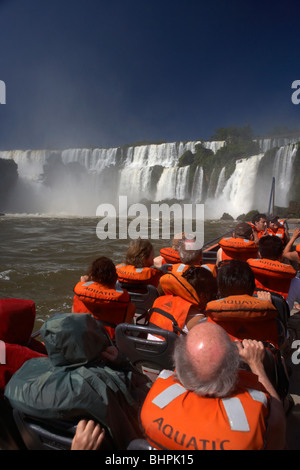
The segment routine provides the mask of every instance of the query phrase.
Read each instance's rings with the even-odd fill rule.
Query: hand
[[[236,342],[239,354],[242,360],[248,364],[253,373],[255,373],[263,367],[263,362],[265,354],[265,349],[263,343],[260,341],[253,340],[245,339],[241,342]]]
[[[257,298],[261,300],[270,301],[270,302],[272,301],[271,294],[270,292],[264,291],[257,291]]]
[[[80,278],[80,282],[85,282],[89,281],[89,276],[87,275],[82,275]]]
[[[102,358],[107,360],[111,362],[114,362],[117,358],[119,353],[118,349],[114,346],[112,345],[113,346],[108,346],[101,354]]]
[[[105,435],[105,429],[101,428],[100,424],[96,423],[92,420],[87,420],[83,419],[79,421],[77,427],[76,432],[72,441],[71,450],[98,450],[101,445]]]
[[[300,228],[295,228],[293,231],[292,239],[295,240],[300,236]]]

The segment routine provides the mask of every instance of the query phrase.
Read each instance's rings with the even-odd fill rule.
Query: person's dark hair
[[[280,225],[279,218],[280,217],[276,216],[271,218],[270,217],[269,222],[276,224],[275,223]]]
[[[87,272],[90,279],[103,285],[110,288],[114,287],[118,278],[115,266],[112,260],[106,257],[102,256],[94,260]]]
[[[196,291],[199,297],[203,294],[207,297],[207,301],[215,299],[217,295],[217,281],[210,270],[206,268],[202,267],[194,266],[190,266],[182,275]]]
[[[252,219],[252,223],[255,224],[255,222],[259,222],[261,218],[266,219],[266,215],[262,213],[258,213],[254,215]]]
[[[254,274],[247,262],[238,260],[229,260],[224,262],[219,266],[218,271],[218,275],[217,279],[218,283],[218,292],[221,297],[225,297],[233,295],[241,295],[245,294],[249,295],[253,295],[255,287],[255,279]]]
[[[126,264],[131,265],[137,268],[141,268],[145,266],[145,262],[151,254],[153,250],[153,246],[150,241],[143,239],[139,238],[132,241],[129,246],[126,253]]]
[[[281,239],[275,236],[270,235],[272,236],[265,236],[260,238],[258,248],[261,258],[263,258],[273,260],[278,260],[281,256],[283,252],[284,247]]]

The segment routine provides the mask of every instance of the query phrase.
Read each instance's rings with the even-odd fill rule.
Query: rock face
[[[4,210],[8,200],[13,192],[18,180],[18,167],[16,163],[12,160],[5,160],[0,158],[0,210]],[[3,215],[2,212],[0,215]]]

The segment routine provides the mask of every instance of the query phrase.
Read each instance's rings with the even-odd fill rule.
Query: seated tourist
[[[267,219],[265,214],[259,213],[257,213],[253,216],[252,221],[252,227],[255,233],[257,238],[259,239],[263,236],[267,234]]]
[[[272,236],[265,236],[260,238],[258,247],[259,259],[249,259],[248,263],[254,273],[256,287],[262,289],[274,292],[280,294],[286,299],[289,291],[291,280],[296,276],[296,272],[292,266],[282,262],[283,254],[283,243],[278,237]]]
[[[253,296],[255,288],[255,282],[254,273],[247,262],[236,260],[232,260],[221,265],[218,270],[218,293],[220,298],[207,304],[205,313],[210,319],[219,324],[227,331],[227,333],[238,339],[253,339],[263,341],[267,341],[278,347],[283,340],[282,335],[282,327],[277,309],[272,303],[270,293],[266,299],[265,294],[256,294],[262,298]]]
[[[178,248],[180,259],[180,263],[174,263],[172,266],[171,272],[175,274],[181,274],[191,266],[201,266],[206,269],[210,270],[215,277],[217,276],[217,268],[215,264],[203,264],[203,258],[202,247],[199,246],[199,244],[195,238],[189,238],[188,239],[188,235],[179,242]]]
[[[89,314],[58,314],[45,322],[41,329],[41,334],[49,357],[30,359],[14,374],[5,389],[5,395],[13,409],[43,420],[63,420],[76,422],[83,418],[93,420],[105,429],[105,438],[100,449],[125,450],[131,440],[140,437],[138,421],[138,410],[148,390],[148,380],[132,368],[128,362],[120,362],[117,349],[113,346],[100,321]]]
[[[103,256],[96,259],[91,265],[86,275],[81,278],[82,280],[75,285],[74,290],[72,313],[90,313],[97,318],[101,320],[104,324],[111,337],[114,338],[114,334],[115,326],[120,323],[126,322],[131,323],[135,312],[135,306],[130,300],[130,296],[126,290],[115,286],[118,278],[114,263],[108,258]]]
[[[163,294],[154,301],[149,321],[149,325],[159,327],[171,331],[175,331],[178,335],[186,331],[203,316],[207,302],[215,298],[217,291],[217,282],[211,271],[199,266],[190,266],[181,276],[170,273],[165,274],[161,279],[160,284]],[[149,335],[150,340],[153,337]]]
[[[175,235],[173,239],[172,247],[165,247],[161,249],[160,250],[160,256],[157,256],[154,260],[154,266],[160,269],[162,265],[167,264],[174,264],[180,262],[180,258],[178,249],[180,240],[184,238],[185,234],[183,232]]]
[[[124,284],[150,284],[156,287],[158,286],[159,280],[162,272],[154,267],[154,250],[152,244],[147,240],[139,238],[132,241],[127,249],[125,263],[117,264],[116,269],[119,281]]]
[[[236,259],[246,261],[250,258],[257,258],[257,245],[254,240],[254,232],[251,225],[245,222],[241,223],[237,224],[231,237],[222,238],[219,242],[220,247],[217,253],[217,265],[219,265],[222,261],[230,259]]]
[[[183,451],[208,450],[283,450],[285,446],[285,438],[286,420],[282,404],[264,369],[263,362],[265,352],[263,343],[251,340],[244,340],[241,344],[232,342],[223,328],[215,324],[202,322],[192,328],[187,335],[179,337],[175,345],[174,357],[175,371],[163,370],[153,384],[143,404],[140,419],[145,438],[155,449]],[[250,370],[239,370],[241,360],[249,365]]]
[[[276,236],[282,240],[284,247],[290,238],[289,233],[286,227],[285,226],[285,222],[281,220],[280,220],[278,216],[275,216],[270,218],[267,222],[267,234],[272,236]]]

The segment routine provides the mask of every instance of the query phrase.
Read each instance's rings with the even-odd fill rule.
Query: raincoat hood
[[[109,339],[101,322],[95,318],[90,314],[58,314],[45,322],[40,331],[50,360],[53,366],[73,366],[86,365],[92,362],[101,362],[101,352],[110,345]]]

